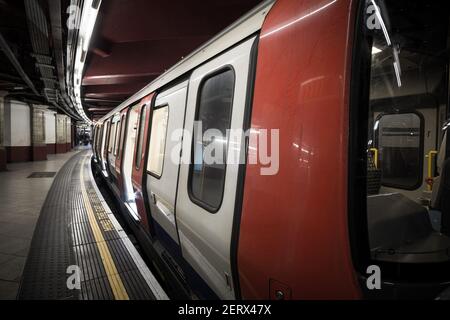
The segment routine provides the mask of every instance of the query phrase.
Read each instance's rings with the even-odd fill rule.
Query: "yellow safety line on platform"
[[[116,266],[113,260],[109,249],[106,243],[102,233],[98,224],[91,204],[89,200],[85,186],[84,177],[84,168],[86,156],[81,163],[80,174],[80,178],[81,190],[86,209],[88,215],[88,219],[93,232],[96,243],[100,253],[103,265],[107,275],[107,277],[116,300],[130,300],[121,278],[118,273]]]

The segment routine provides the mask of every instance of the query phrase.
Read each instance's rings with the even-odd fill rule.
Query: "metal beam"
[[[107,103],[113,103],[118,104],[116,103],[120,103],[123,101],[117,100],[100,99],[98,98],[83,98],[83,101],[90,102]]]
[[[63,97],[66,102],[69,100],[67,96],[67,92],[65,82],[65,73],[64,60],[63,49],[64,51],[63,42],[63,31],[62,26],[61,15],[62,9],[60,0],[49,0],[47,1],[50,13],[50,19],[52,31],[53,44],[53,48],[57,70],[58,77],[59,81],[60,91]]]
[[[149,73],[131,74],[99,74],[91,76],[87,75],[83,76],[82,84],[83,86],[98,85],[108,85],[136,83],[136,82],[143,83],[141,82],[148,83],[154,79],[162,73],[159,72],[147,72]]]
[[[0,79],[2,78],[7,80],[18,81],[24,81],[19,77],[8,74],[4,73],[0,73]]]
[[[5,54],[20,76],[27,85],[33,92],[35,95],[40,96],[34,85],[28,76],[25,72],[6,41],[1,33],[0,34],[0,46]]]
[[[35,65],[38,67],[48,68],[53,70],[56,68],[52,65],[44,64],[45,63],[40,63],[36,62]]]
[[[107,94],[111,93],[113,94],[119,92],[124,94],[128,94],[132,93],[133,94],[138,91],[145,86],[149,82],[144,81],[140,82],[133,82],[121,84],[102,85],[94,86],[96,85],[84,86],[82,91],[84,95],[92,93],[96,93]]]

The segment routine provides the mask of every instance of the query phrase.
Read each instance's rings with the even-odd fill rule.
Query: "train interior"
[[[448,9],[443,9],[441,1],[386,1],[378,8],[381,15],[380,25],[367,32],[372,43],[369,115],[368,121],[367,202],[367,217],[369,228],[369,240],[372,260],[403,263],[436,263],[449,261],[450,235],[450,208],[448,204],[450,197],[450,162],[447,141],[449,82],[449,49],[450,41]]]

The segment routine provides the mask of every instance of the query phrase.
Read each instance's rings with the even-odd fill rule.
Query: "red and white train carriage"
[[[278,0],[266,1],[112,111],[95,125],[93,164],[113,191],[143,246],[151,255],[169,290],[176,297],[267,299],[351,299],[369,297],[400,298],[434,298],[448,287],[450,279],[449,185],[446,170],[449,155],[445,126],[449,111],[449,7],[445,1]],[[221,144],[226,156],[232,150],[245,162],[208,164],[202,157],[206,147]],[[213,128],[223,136],[212,139],[194,133],[195,121],[202,121],[202,132]],[[259,155],[264,138],[268,141],[267,161],[250,162],[248,158]],[[231,128],[251,133],[236,144],[227,134]]]

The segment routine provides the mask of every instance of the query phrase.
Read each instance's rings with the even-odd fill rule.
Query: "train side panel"
[[[261,175],[262,165],[247,165],[244,190],[243,208],[240,227],[238,254],[238,267],[242,298],[249,299],[289,298],[296,299],[343,299],[360,297],[360,291],[351,259],[348,231],[347,208],[347,184],[348,82],[349,55],[352,41],[353,5],[351,1],[286,1],[280,0],[274,6],[265,21],[260,38],[251,126],[252,130],[248,155],[258,152],[258,133],[260,129],[279,129],[279,169],[276,175]]]
[[[124,182],[123,167],[123,163],[124,155],[123,157],[124,149],[124,144],[127,130],[128,116],[128,112],[129,108],[126,108],[120,112],[121,126],[119,136],[118,147],[116,159],[116,164],[115,164],[117,175],[117,186],[120,194],[120,198],[125,201]]]
[[[139,215],[142,226],[148,231],[150,231],[150,227],[145,203],[146,195],[145,183],[146,181],[146,158],[148,147],[149,130],[151,123],[150,119],[151,117],[151,106],[154,95],[152,92],[152,94],[144,98],[140,103],[141,108],[139,110],[137,129],[132,168],[132,173],[131,177],[134,194],[134,198],[138,215]]]

